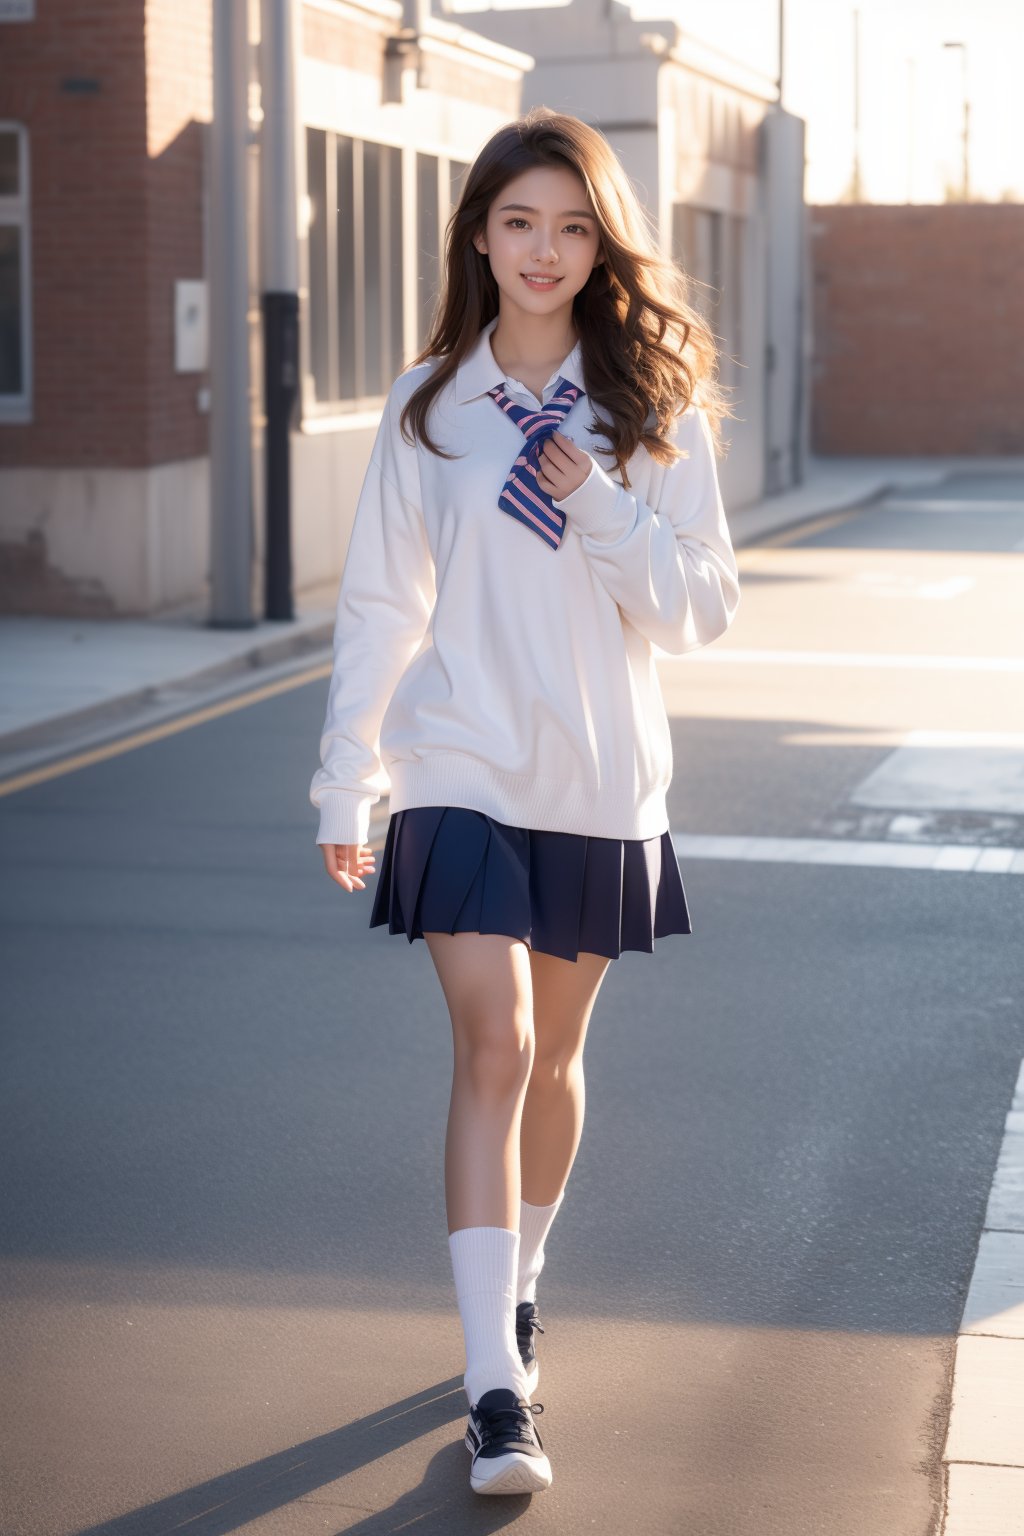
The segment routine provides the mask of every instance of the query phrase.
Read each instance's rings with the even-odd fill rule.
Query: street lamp
[[[948,41],[943,44],[944,48],[960,49],[962,61],[963,126],[962,133],[962,198],[965,203],[969,200],[969,107],[967,83],[967,44],[962,41]]]

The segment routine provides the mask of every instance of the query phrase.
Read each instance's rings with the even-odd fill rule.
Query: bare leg
[[[532,980],[528,946],[506,935],[431,932],[423,934],[444,991],[452,1022],[454,1055],[453,1079],[445,1148],[445,1185],[449,1234],[468,1227],[496,1227],[518,1232],[521,1189],[519,1156],[522,1109],[534,1053]]]
[[[596,998],[610,962],[609,958],[581,952],[576,963],[531,950],[535,1052],[521,1118],[521,1199],[538,1206],[552,1205],[563,1190],[576,1155],[582,1131],[585,1106],[583,1054],[587,1028]]]

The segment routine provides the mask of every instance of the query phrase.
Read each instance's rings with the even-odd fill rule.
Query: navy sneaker
[[[473,1454],[470,1476],[471,1489],[480,1494],[523,1494],[547,1489],[552,1483],[552,1471],[533,1418],[534,1414],[543,1412],[543,1405],[527,1403],[510,1388],[494,1388],[484,1393],[478,1403],[471,1405],[464,1443]]]
[[[544,1333],[544,1329],[540,1322],[535,1303],[526,1301],[518,1304],[516,1308],[515,1328],[519,1351],[527,1377],[527,1386],[531,1395],[537,1389],[539,1378],[539,1364],[537,1359],[533,1335],[535,1330]]]

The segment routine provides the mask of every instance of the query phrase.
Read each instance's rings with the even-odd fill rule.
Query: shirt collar
[[[495,360],[489,338],[497,325],[499,316],[494,316],[482,329],[476,341],[457,369],[455,391],[456,403],[460,404],[484,394],[497,384],[505,384],[506,376]],[[578,339],[572,350],[554,371],[548,384],[560,375],[584,391],[581,344]]]

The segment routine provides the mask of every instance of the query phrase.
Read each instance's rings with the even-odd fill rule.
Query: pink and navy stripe
[[[533,530],[552,548],[557,549],[562,539],[568,515],[554,507],[552,498],[536,484],[543,442],[562,424],[583,391],[559,374],[553,395],[540,411],[517,404],[500,384],[487,392],[500,408],[517,424],[527,440],[527,446],[515,461],[498,499],[498,507]]]

